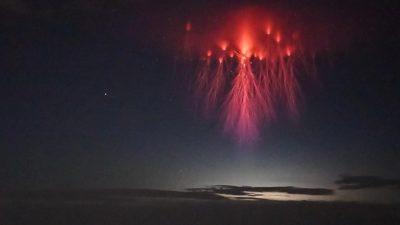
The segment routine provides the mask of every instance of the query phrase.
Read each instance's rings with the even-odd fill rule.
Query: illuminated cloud
[[[261,195],[264,193],[268,192],[283,193],[290,194],[313,195],[333,195],[334,191],[330,189],[320,188],[305,188],[289,186],[277,187],[261,187],[243,186],[221,185],[216,185],[211,187],[199,188],[191,188],[186,190],[197,192],[207,192],[219,194],[239,195],[256,196]]]

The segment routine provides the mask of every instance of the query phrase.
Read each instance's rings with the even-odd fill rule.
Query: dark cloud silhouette
[[[235,199],[242,200],[263,200],[258,198],[264,192],[276,192],[292,194],[321,195],[332,195],[334,190],[315,188],[283,187],[260,187],[240,186],[216,185],[211,187],[201,188],[191,188],[184,191],[159,190],[149,189],[73,189],[33,190],[0,190],[0,199],[4,199],[20,201],[35,201],[39,200],[54,201],[86,201],[90,202],[96,200],[109,202],[118,201],[132,201],[138,198],[154,198],[177,199],[211,200],[230,200],[218,194],[229,194],[237,196]]]
[[[400,190],[400,179],[389,179],[376,176],[354,176],[342,175],[339,180],[335,181],[335,184],[339,185],[339,189],[344,190],[354,190],[372,188],[377,188],[392,187]]]
[[[184,199],[222,200],[227,198],[214,194],[214,193],[178,191],[164,190],[142,189],[98,189],[94,190],[71,189],[67,190],[42,190],[8,191],[0,191],[0,199],[8,199],[25,201],[28,200],[40,200],[40,199],[61,201],[66,200],[94,200],[117,201],[125,200],[130,201],[138,197],[155,198]]]
[[[243,186],[221,185],[216,185],[208,187],[200,188],[191,188],[186,190],[194,192],[201,192],[221,194],[239,195],[252,196],[257,196],[262,194],[260,193],[271,192],[275,192],[291,194],[317,195],[333,195],[334,191],[330,189],[320,188],[305,188],[289,186],[279,187],[261,187]],[[247,193],[251,191],[253,193]]]

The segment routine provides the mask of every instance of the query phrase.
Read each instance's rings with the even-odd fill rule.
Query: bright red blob
[[[228,42],[226,41],[220,41],[219,45],[222,51],[225,51],[226,50],[228,46]]]
[[[191,22],[188,21],[185,26],[185,30],[188,32],[190,32],[192,30],[192,26]]]
[[[241,144],[253,143],[259,136],[259,131],[263,124],[275,118],[279,111],[285,109],[291,114],[297,114],[298,97],[300,92],[298,80],[299,74],[295,74],[295,66],[297,62],[304,62],[304,52],[301,43],[300,33],[296,30],[286,29],[267,15],[245,9],[236,12],[226,17],[227,21],[219,26],[214,26],[205,32],[191,35],[194,51],[198,52],[200,67],[197,73],[194,93],[196,101],[200,103],[205,112],[219,111],[224,125],[224,131],[233,137]],[[192,30],[192,25],[189,30],[186,24],[186,31]],[[187,57],[193,59],[192,55]]]

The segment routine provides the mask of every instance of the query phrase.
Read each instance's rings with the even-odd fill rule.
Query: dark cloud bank
[[[378,188],[394,188],[398,190],[400,190],[400,179],[389,179],[376,176],[354,176],[342,175],[339,180],[335,181],[335,184],[339,185],[338,189],[343,190],[357,190],[361,189]]]
[[[0,199],[16,200],[21,201],[35,201],[39,200],[62,201],[83,201],[81,200],[88,201],[95,200],[106,201],[123,200],[130,201],[137,198],[164,198],[175,199],[220,200],[228,199],[218,194],[226,194],[237,195],[239,199],[245,199],[262,200],[253,197],[261,195],[261,193],[269,192],[293,194],[314,195],[333,195],[334,191],[329,189],[315,188],[283,187],[259,187],[241,186],[219,185],[202,188],[191,188],[184,191],[157,190],[145,189],[109,189],[81,190],[77,189],[69,190],[44,190],[22,191],[0,191]]]
[[[279,193],[295,195],[324,196],[330,196],[335,195],[335,189],[319,188],[308,188],[289,186],[258,187],[250,186],[217,185],[194,188],[188,188],[184,191],[161,190],[143,189],[77,189],[55,190],[0,190],[0,199],[19,200],[23,201],[28,200],[37,200],[41,199],[50,200],[113,200],[117,199],[120,200],[124,199],[129,200],[140,197],[151,198],[189,199],[218,200],[228,199],[223,196],[223,194],[237,196],[236,199],[242,199],[263,200],[256,198],[264,193]],[[391,179],[374,176],[356,176],[342,175],[339,179],[334,182],[338,186],[337,190],[345,191],[367,189],[390,188],[400,191],[400,179]]]
[[[247,186],[220,185],[214,185],[205,187],[189,188],[184,191],[158,190],[144,189],[90,189],[86,190],[80,189],[58,190],[22,190],[18,191],[4,190],[0,191],[0,199],[25,200],[36,200],[40,199],[53,200],[89,200],[93,199],[102,200],[124,199],[129,200],[140,197],[153,198],[192,199],[215,200],[221,200],[228,199],[222,196],[222,194],[238,196],[236,199],[243,199],[262,200],[256,196],[260,196],[264,193],[281,193],[294,195],[327,196],[335,195],[335,190],[324,188],[308,188],[289,186],[261,187]],[[400,191],[400,179],[391,179],[374,176],[352,176],[344,175],[334,182],[339,187],[336,189],[345,191],[352,190],[386,188],[392,188]]]

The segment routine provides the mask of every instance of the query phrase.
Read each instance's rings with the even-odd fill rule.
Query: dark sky
[[[330,15],[349,16],[359,27],[350,44],[345,48],[319,55],[316,62],[320,87],[305,88],[300,117],[294,122],[283,118],[263,130],[261,141],[251,148],[239,147],[221,134],[220,126],[217,122],[194,115],[176,71],[181,65],[153,40],[164,36],[149,37],[157,27],[145,27],[161,17],[167,21],[172,12],[196,11],[197,7],[204,9],[213,4],[187,3],[160,4],[131,1],[75,1],[59,5],[46,1],[29,2],[20,0],[1,2],[0,63],[0,187],[13,189],[28,188],[105,188],[114,187],[176,189],[221,184],[260,186],[280,186],[284,185],[335,189],[339,175],[365,175],[396,179],[400,170],[400,130],[399,35],[395,4],[357,1],[327,5],[323,1],[298,3],[286,1],[279,6],[291,9],[298,7],[326,10]],[[373,194],[362,194],[360,198],[374,198]],[[343,191],[343,197],[355,192]],[[399,197],[398,188],[394,195]]]

